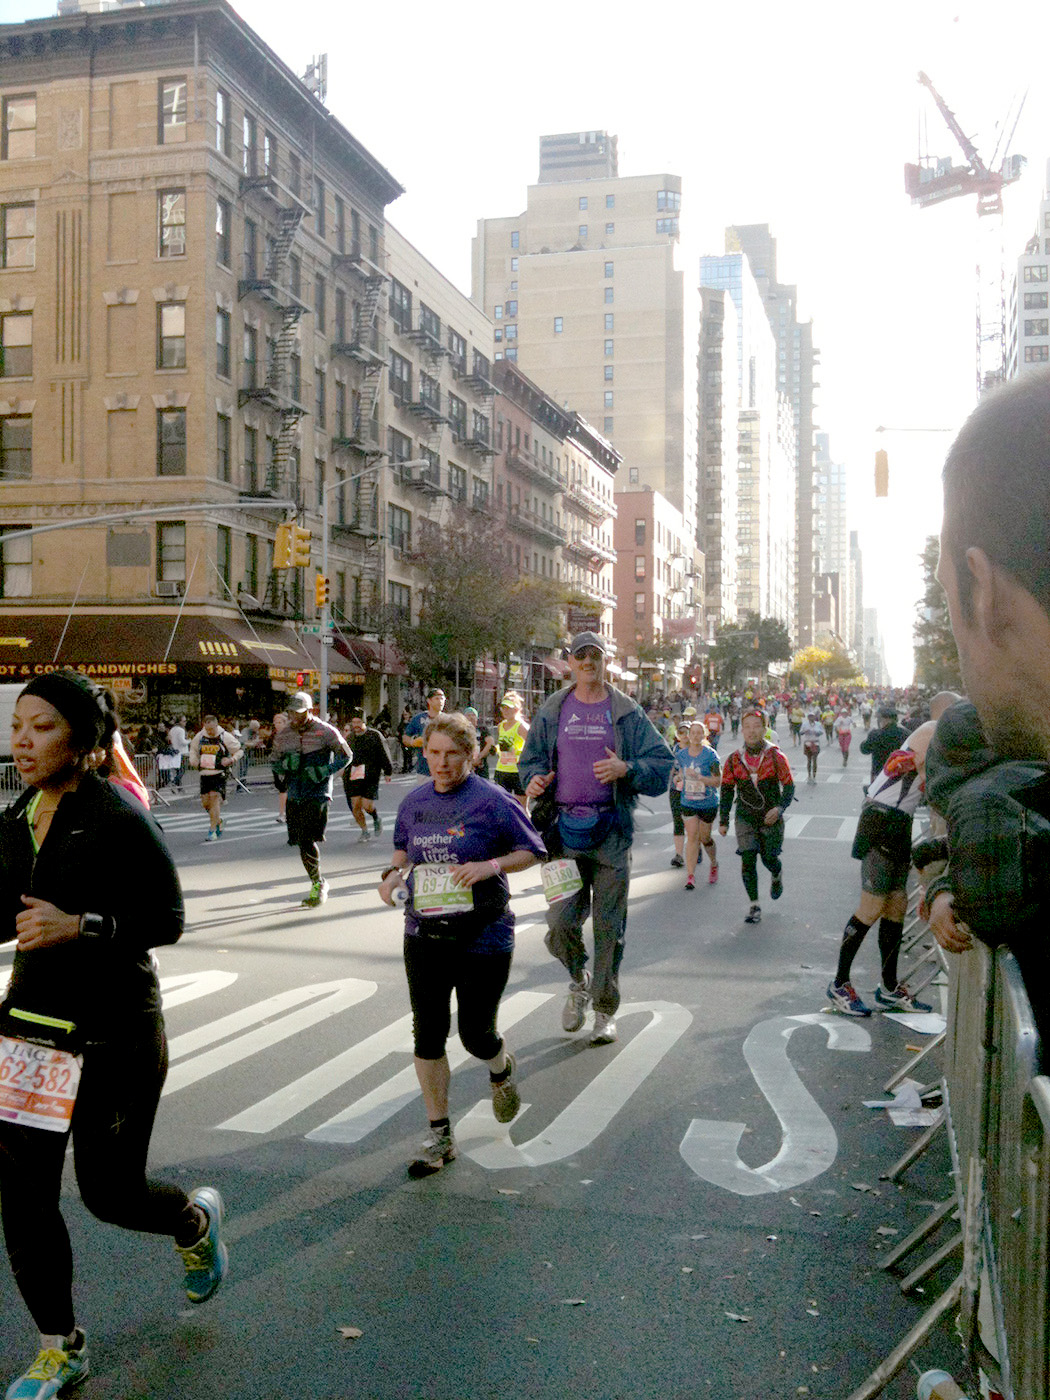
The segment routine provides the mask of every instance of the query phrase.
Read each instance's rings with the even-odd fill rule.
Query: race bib
[[[214,770],[216,767],[216,755],[212,753],[202,752],[200,756],[200,765],[202,770]]]
[[[686,768],[683,773],[684,781],[683,796],[692,799],[700,799],[706,792],[706,786],[703,781],[702,775],[696,768]]]
[[[453,884],[452,879],[456,865],[436,864],[415,865],[413,883],[413,910],[419,918],[446,916],[464,913],[475,908],[472,888]]]
[[[569,898],[584,886],[575,861],[566,859],[555,859],[541,865],[541,874],[545,898],[550,906]]]
[[[60,1132],[68,1131],[80,1080],[81,1068],[79,1061],[69,1052],[35,1045],[10,1037],[0,1037],[0,1120]]]
[[[351,781],[361,781],[365,779],[366,774],[365,765],[351,765],[349,777]]]

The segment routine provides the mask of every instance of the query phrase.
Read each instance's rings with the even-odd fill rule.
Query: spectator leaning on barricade
[[[1004,902],[1007,920],[998,928],[998,938],[1012,940],[1043,1035],[1047,1033],[1047,989],[1050,984],[1050,946],[1046,938],[1050,888],[1041,837],[1050,814],[1050,574],[1050,372],[1036,369],[988,394],[968,420],[950,450],[944,468],[944,515],[938,576],[946,595],[965,686],[994,756],[1035,764],[1046,777],[1000,791],[1011,775],[989,769],[985,779],[994,786],[985,800],[990,808],[1005,796],[1014,815],[1039,828],[1040,840],[1023,839],[1019,858],[1033,916],[1020,924]],[[976,874],[956,856],[949,831],[949,891],[932,887],[930,924],[943,947],[957,951],[965,936],[952,912],[951,898],[963,900],[969,919],[980,918],[983,910],[972,906],[968,881]],[[970,801],[965,783],[954,790],[951,805]],[[985,872],[999,873],[986,852],[980,863]]]

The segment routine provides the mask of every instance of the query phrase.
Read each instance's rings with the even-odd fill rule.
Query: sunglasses
[[[586,646],[581,650],[573,654],[577,660],[588,659],[593,660],[597,660],[603,657],[604,653],[594,646]]]

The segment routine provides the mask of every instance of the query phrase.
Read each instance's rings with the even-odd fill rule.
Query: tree
[[[398,609],[389,618],[389,631],[412,676],[424,681],[442,679],[456,667],[472,681],[476,661],[488,653],[500,657],[527,647],[540,635],[553,639],[561,632],[559,612],[565,597],[555,580],[520,575],[507,556],[500,526],[488,518],[458,509],[441,525],[423,521],[412,560],[422,580],[418,625]]]
[[[719,683],[733,685],[738,677],[747,673],[764,674],[771,663],[791,658],[791,640],[785,625],[774,617],[760,617],[758,613],[748,612],[742,622],[728,622],[717,629],[711,658],[714,662]]]
[[[951,629],[945,594],[935,576],[939,558],[939,539],[930,535],[920,557],[923,569],[924,585],[923,598],[917,603],[913,631],[915,666],[915,677],[917,684],[940,690],[962,691],[963,687],[957,649]]]
[[[835,642],[829,647],[810,645],[797,652],[792,660],[792,672],[801,675],[809,686],[815,683],[823,686],[835,681],[858,681],[855,663],[841,644]]]

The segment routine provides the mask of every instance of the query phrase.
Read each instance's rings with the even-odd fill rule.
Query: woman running
[[[703,721],[695,721],[689,728],[687,746],[676,750],[674,759],[682,778],[681,810],[685,828],[686,891],[695,889],[695,874],[701,843],[708,856],[710,864],[709,884],[717,884],[718,874],[717,852],[712,835],[712,825],[718,813],[720,778],[720,764],[715,750],[707,741],[707,728]]]

